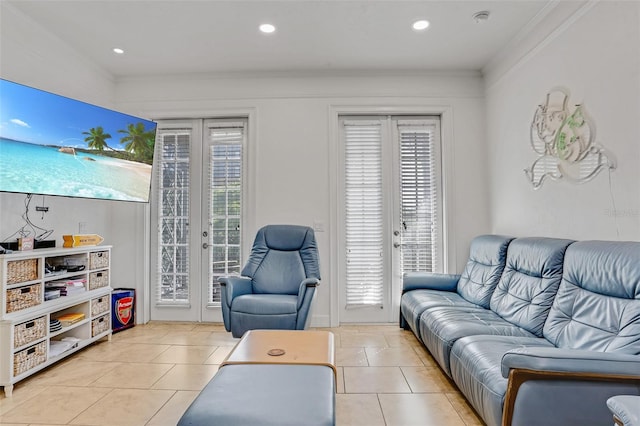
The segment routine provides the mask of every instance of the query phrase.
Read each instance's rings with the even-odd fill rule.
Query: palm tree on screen
[[[104,133],[104,130],[102,126],[98,126],[87,131],[81,133],[88,136],[83,140],[88,143],[88,147],[96,150],[103,151],[105,147],[114,150],[106,144],[106,140],[112,137],[109,133]]]
[[[140,122],[136,124],[130,124],[127,126],[127,130],[119,130],[118,132],[125,134],[121,139],[120,143],[125,144],[124,149],[129,152],[134,154],[135,158],[139,161],[147,161],[153,158],[153,152],[154,132],[145,130],[144,123]]]

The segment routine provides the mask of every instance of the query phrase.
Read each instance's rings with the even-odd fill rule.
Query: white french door
[[[341,206],[339,254],[340,286],[340,322],[396,322],[398,317],[402,274],[408,271],[442,271],[442,217],[440,131],[439,117],[365,116],[341,116],[339,120],[341,160],[340,197]]]
[[[152,270],[152,293],[151,320],[221,322],[220,293],[217,278],[222,275],[240,274],[242,239],[244,163],[247,135],[247,119],[189,120],[167,120],[158,122],[156,161],[157,178],[154,182],[152,206],[152,240]]]

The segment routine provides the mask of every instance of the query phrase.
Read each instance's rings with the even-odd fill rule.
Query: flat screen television
[[[0,78],[0,191],[7,192],[140,202],[149,202],[156,128],[155,122],[90,104],[6,80]]]

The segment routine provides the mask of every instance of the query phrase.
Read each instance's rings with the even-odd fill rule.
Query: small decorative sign
[[[102,237],[96,234],[82,234],[80,235],[63,235],[63,247],[68,248],[72,247],[89,246],[93,246],[98,245],[104,241]]]

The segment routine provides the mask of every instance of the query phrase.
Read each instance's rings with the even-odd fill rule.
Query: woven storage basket
[[[24,323],[18,324],[14,326],[14,347],[20,347],[38,339],[46,336],[47,324],[46,317],[41,317]]]
[[[42,286],[39,283],[7,290],[6,293],[7,299],[6,304],[6,312],[9,313],[25,309],[34,306],[39,305],[41,301]]]
[[[7,264],[7,284],[9,285],[24,282],[35,280],[38,278],[38,273],[37,269],[38,263],[37,259],[22,259],[24,260],[8,261]]]
[[[105,312],[109,310],[110,304],[110,299],[107,295],[99,298],[93,299],[91,301],[91,315],[96,316]]]
[[[93,290],[99,288],[107,286],[109,283],[109,275],[108,271],[100,271],[96,272],[89,273],[89,284],[88,286],[89,290]]]
[[[89,269],[95,269],[108,267],[109,263],[109,251],[102,251],[100,252],[93,252],[89,254]]]
[[[47,341],[44,341],[18,352],[14,356],[14,365],[13,369],[14,377],[19,375],[45,362],[47,358]]]
[[[92,338],[99,334],[110,329],[110,319],[109,315],[105,315],[92,320]]]

